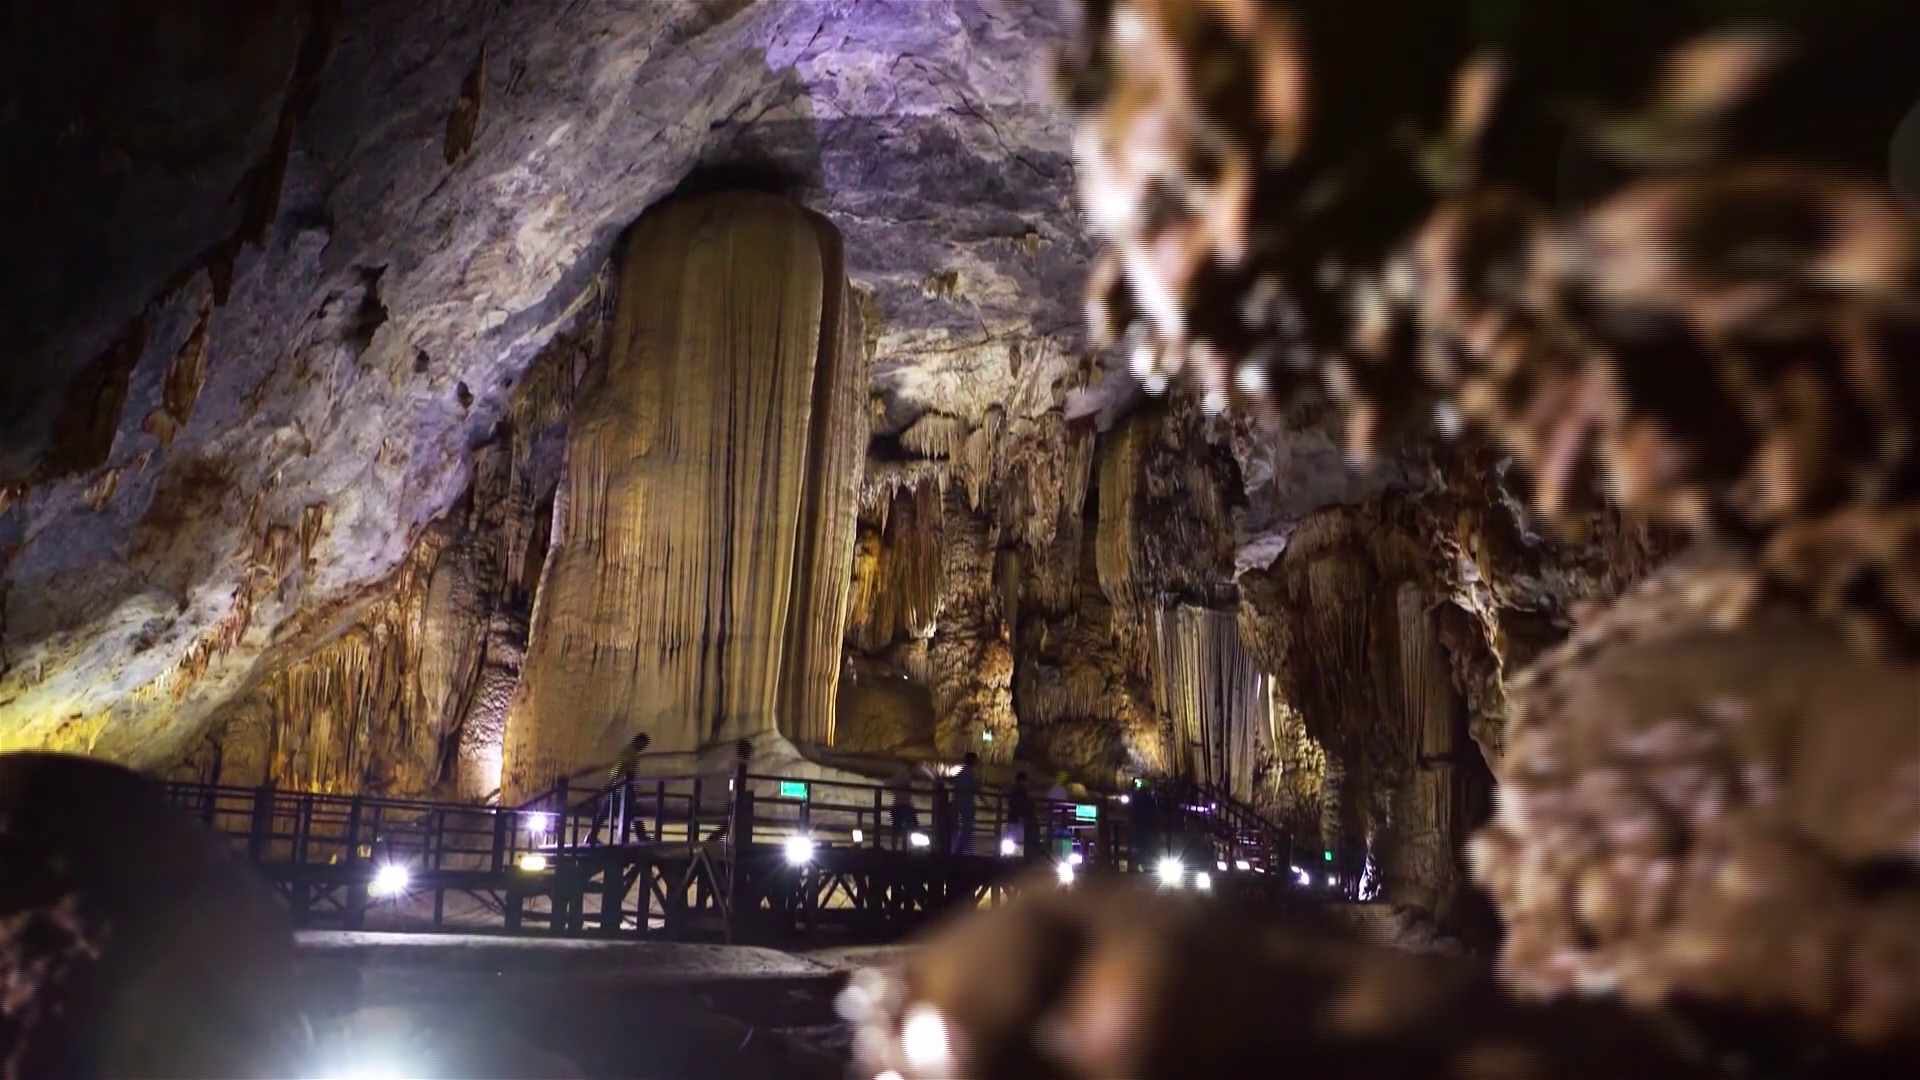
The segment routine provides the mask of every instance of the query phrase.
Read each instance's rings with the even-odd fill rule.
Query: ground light
[[[999,847],[1000,854],[1004,857],[1013,857],[1017,852],[1017,846],[1014,840],[1010,838],[1002,838]]]
[[[815,845],[811,837],[801,834],[795,834],[787,837],[784,842],[783,849],[785,860],[791,866],[804,866],[812,861],[815,853]]]
[[[405,893],[410,883],[410,873],[405,866],[395,863],[388,863],[382,865],[377,869],[369,886],[369,895],[375,898],[390,898],[397,897]]]
[[[930,846],[930,838],[924,832],[912,832],[909,837],[910,846],[917,848],[926,848]]]
[[[390,1063],[372,1062],[356,1063],[356,1064],[329,1074],[332,1080],[406,1080],[410,1073]]]
[[[1076,873],[1073,863],[1064,861],[1056,864],[1055,872],[1058,883],[1063,887],[1072,885],[1075,879]]]
[[[1084,860],[1083,855],[1078,851],[1071,851],[1067,856],[1066,862],[1068,866],[1076,867],[1081,866]]]
[[[1250,861],[1244,860],[1236,860],[1235,865],[1236,870],[1242,872],[1250,871],[1252,868]]]
[[[1195,874],[1193,883],[1195,888],[1200,891],[1210,891],[1212,882],[1211,877],[1207,872],[1202,871]]]
[[[863,830],[857,828],[852,830],[851,837],[851,842],[857,845],[864,843],[864,835]]]
[[[1176,857],[1169,856],[1161,859],[1157,866],[1157,874],[1162,886],[1169,888],[1180,888],[1184,879],[1184,868],[1181,860]]]
[[[1303,868],[1296,866],[1291,868],[1295,876],[1298,883],[1303,887],[1312,885],[1311,878],[1308,872]]]
[[[548,868],[548,858],[542,853],[528,853],[520,856],[518,863],[519,869],[525,872],[536,873],[544,871]]]
[[[911,1009],[905,1017],[901,1030],[901,1049],[909,1064],[919,1071],[934,1073],[945,1073],[950,1060],[949,1036],[947,1026],[940,1012],[932,1006],[923,1004]]]

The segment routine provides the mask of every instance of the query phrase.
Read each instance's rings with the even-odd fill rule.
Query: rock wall
[[[812,706],[829,701],[841,664],[788,624],[790,617],[825,617],[793,606],[821,553],[848,550],[854,505],[836,485],[813,483],[809,470],[845,457],[825,436],[815,447],[813,404],[821,398],[839,412],[844,389],[833,383],[861,371],[858,363],[820,363],[844,347],[843,275],[830,225],[788,202],[750,194],[724,194],[667,205],[641,219],[628,239],[604,379],[588,390],[575,419],[550,551],[536,606],[525,675],[516,691],[507,727],[503,790],[517,796],[612,758],[630,735],[646,730],[660,752],[685,752],[778,729],[784,679],[795,684],[791,700]],[[798,657],[819,670],[783,669],[794,645]],[[808,598],[834,598],[843,586],[822,584]]]
[[[333,626],[315,628],[316,645],[266,672],[250,689],[213,717],[206,732],[169,767],[175,776],[246,785],[269,783],[293,789],[485,798],[498,788],[507,703],[520,676],[535,589],[546,554],[562,448],[576,389],[595,363],[603,344],[601,305],[596,302],[531,365],[490,439],[473,450],[473,482],[452,511],[426,529],[399,570],[364,602],[337,614]]]

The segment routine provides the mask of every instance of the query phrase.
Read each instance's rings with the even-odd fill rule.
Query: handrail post
[[[511,825],[515,817],[515,811],[496,808],[493,812],[493,832],[491,856],[492,873],[499,874],[506,871],[512,830]],[[357,818],[357,806],[355,813]]]
[[[754,812],[752,791],[747,781],[747,765],[743,760],[735,766],[731,804],[731,817],[727,830],[726,849],[728,866],[724,923],[727,943],[734,944],[740,928],[739,889],[744,854],[751,844]]]
[[[700,830],[701,822],[700,818],[704,795],[704,786],[701,777],[695,775],[689,801],[688,812],[687,834],[689,851],[703,840]]]
[[[562,852],[575,845],[569,842],[573,829],[573,816],[571,810],[569,783],[566,778],[561,778],[556,785],[557,809],[556,847]]]
[[[270,838],[274,797],[274,788],[269,780],[255,788],[248,844],[248,857],[250,862],[258,863],[263,860]]]
[[[884,789],[876,786],[873,791],[873,819],[871,833],[869,837],[870,846],[877,849],[880,845],[880,836],[883,826],[883,811],[885,795]]]

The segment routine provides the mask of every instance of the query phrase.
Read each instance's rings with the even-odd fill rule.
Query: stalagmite
[[[836,487],[809,487],[809,471],[846,460],[843,446],[815,438],[817,401],[830,421],[847,409],[843,380],[859,370],[822,336],[842,333],[843,272],[826,223],[784,200],[749,194],[726,194],[668,205],[644,216],[629,238],[620,274],[619,301],[604,376],[576,413],[523,675],[507,723],[502,786],[508,798],[535,793],[561,777],[605,763],[636,730],[651,733],[655,753],[685,752],[791,727],[781,705],[832,699],[840,658],[789,628],[789,619],[831,619],[840,602],[826,581],[815,591],[799,561],[817,568],[850,531],[854,502]],[[817,734],[824,720],[802,725]]]

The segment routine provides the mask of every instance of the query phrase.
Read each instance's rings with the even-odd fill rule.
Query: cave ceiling
[[[56,744],[144,760],[252,677],[271,650],[322,629],[398,565],[416,536],[464,490],[469,448],[487,438],[530,359],[583,305],[620,234],[649,204],[702,177],[783,187],[845,233],[850,275],[876,319],[875,430],[896,430],[929,410],[976,421],[995,405],[1013,416],[1044,414],[1080,383],[1078,291],[1088,249],[1074,214],[1067,128],[1046,102],[1037,59],[1058,30],[1032,5],[955,3],[283,3],[236,22],[218,5],[162,4],[141,15],[104,1],[9,15],[23,51],[1,136],[7,160],[48,163],[7,177],[5,197],[21,239],[0,256],[29,287],[9,297],[0,401],[0,745]],[[274,585],[238,619],[234,598],[263,572]],[[116,68],[77,62],[79,55],[119,57]]]

